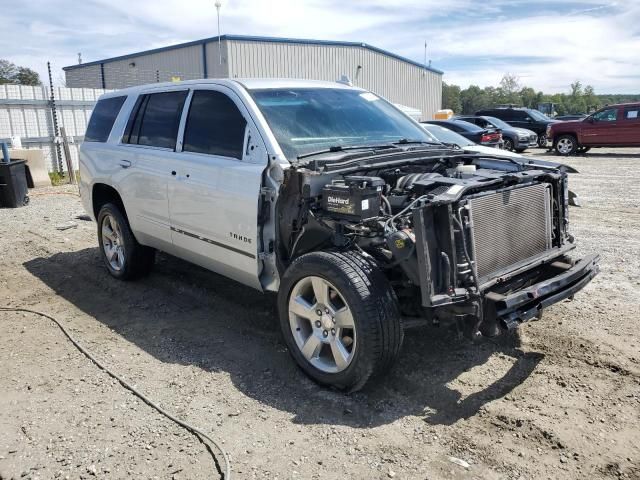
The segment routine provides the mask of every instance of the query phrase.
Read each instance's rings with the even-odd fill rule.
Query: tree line
[[[34,86],[35,85],[41,85],[39,74],[33,70],[27,67],[18,66],[11,62],[0,58],[0,84],[17,84]]]
[[[640,101],[640,94],[596,94],[594,88],[590,85],[584,86],[578,79],[570,85],[568,93],[546,94],[521,84],[517,76],[509,74],[505,74],[497,87],[491,86],[481,88],[474,84],[462,90],[459,86],[443,83],[442,102],[443,108],[450,109],[457,114],[474,114],[479,110],[503,104],[508,104],[537,109],[540,104],[550,102],[554,104],[554,110],[557,115],[572,114],[583,114],[590,113],[605,105],[620,103]]]

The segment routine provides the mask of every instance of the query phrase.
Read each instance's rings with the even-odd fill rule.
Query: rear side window
[[[127,96],[120,96],[118,97],[112,97],[104,99],[98,101],[91,116],[85,135],[84,141],[89,142],[106,142],[116,119]]]
[[[188,114],[183,141],[183,151],[208,154],[242,159],[246,121],[233,101],[226,95],[220,92],[209,90],[199,90],[194,92]]]
[[[175,148],[180,119],[185,100],[188,92],[184,91],[173,91],[143,95],[138,101],[129,121],[126,137],[126,143],[173,149]]]
[[[624,112],[624,119],[629,120],[640,120],[640,106],[628,106],[630,107],[625,107]]]
[[[506,121],[511,121],[515,120],[515,118],[512,110],[501,109],[503,110],[496,110],[488,113],[487,115],[490,115],[503,120]]]
[[[526,121],[529,117],[529,116],[526,111],[518,110],[511,110],[512,120],[515,121]]]

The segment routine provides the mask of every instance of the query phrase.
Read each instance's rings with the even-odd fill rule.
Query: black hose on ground
[[[220,477],[224,480],[230,480],[231,476],[230,469],[230,462],[226,452],[216,441],[200,430],[175,417],[141,393],[119,376],[111,371],[101,363],[76,340],[57,319],[47,314],[37,311],[24,308],[4,307],[0,307],[0,311],[13,312],[23,312],[38,315],[50,320],[56,324],[73,345],[99,368],[116,380],[124,387],[151,407],[167,418],[180,426],[198,438],[199,441],[205,445],[212,457]],[[219,451],[223,458],[225,466],[223,472],[216,456],[208,445],[202,439],[208,440]]]

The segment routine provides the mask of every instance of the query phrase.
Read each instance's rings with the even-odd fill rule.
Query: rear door
[[[258,252],[262,250],[259,244],[258,213],[263,171],[267,165],[266,147],[248,111],[236,94],[228,87],[212,85],[192,90],[183,117],[175,167],[176,173],[169,181],[169,197],[172,237],[178,255],[193,262],[253,287],[260,289]]]
[[[147,93],[140,95],[133,109],[123,135],[119,149],[122,154],[118,161],[121,169],[114,177],[114,184],[119,186],[132,230],[141,243],[171,252],[171,235],[169,219],[168,182],[172,172],[181,113],[189,91],[183,87],[161,92]]]
[[[615,106],[611,107],[607,107],[595,113],[585,121],[581,122],[581,137],[580,142],[584,145],[614,145],[619,143],[621,121],[620,107]]]
[[[632,146],[640,145],[640,105],[635,105],[633,106],[625,106],[622,110],[622,119],[620,120],[618,144]]]

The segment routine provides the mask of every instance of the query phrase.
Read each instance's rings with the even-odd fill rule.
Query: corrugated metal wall
[[[43,86],[5,85],[0,85],[0,138],[6,139],[16,136],[20,137],[24,148],[34,148],[43,149],[49,170],[54,170],[56,159],[53,122],[49,100],[50,92],[48,88]],[[101,89],[81,88],[61,88],[54,88],[57,111],[58,125],[65,128],[67,136],[71,142],[70,151],[75,169],[78,165],[78,156],[77,147],[84,136],[89,118],[98,97],[106,91]]]
[[[421,110],[425,119],[432,119],[434,114],[441,106],[442,79],[440,74],[366,48],[349,46],[247,41],[230,40],[229,45],[229,76],[233,78],[240,77],[270,77],[316,79],[321,80],[334,81],[347,74],[355,85],[373,91],[391,101]],[[358,64],[362,67],[358,72]]]
[[[202,48],[201,44],[183,48],[167,50],[162,52],[150,54],[104,63],[105,87],[109,89],[118,89],[141,84],[170,81],[174,78],[186,80],[202,78],[203,67]]]
[[[101,65],[88,65],[81,68],[69,70],[65,72],[66,82],[66,86],[70,88],[103,88],[101,73]]]
[[[102,87],[101,67],[104,72],[105,87],[111,89],[162,81],[171,81],[173,77],[184,79],[204,78],[205,56],[208,78],[265,77],[301,78],[334,81],[347,74],[355,85],[371,90],[395,103],[399,103],[422,111],[424,119],[431,119],[441,105],[442,75],[386,54],[361,46],[269,41],[222,39],[222,65],[216,40],[198,44],[167,49],[159,52],[106,61],[101,65],[90,65],[66,71],[68,86],[79,86]]]

